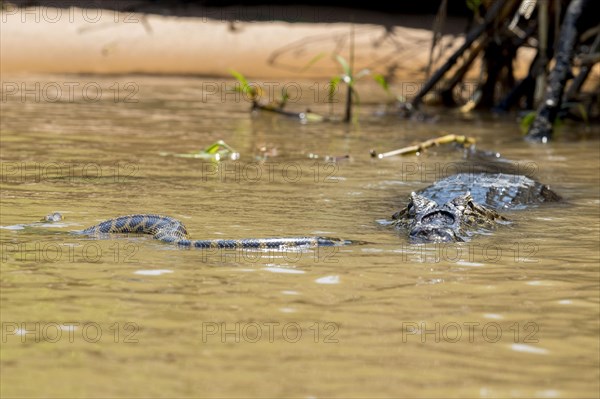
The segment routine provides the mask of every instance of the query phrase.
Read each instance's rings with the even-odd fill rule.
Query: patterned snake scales
[[[182,222],[171,217],[149,214],[135,214],[107,220],[76,233],[90,236],[113,233],[125,233],[148,234],[161,241],[186,247],[203,248],[245,248],[268,249],[279,249],[293,247],[340,246],[358,242],[326,237],[293,237],[271,238],[254,238],[234,240],[225,239],[207,240],[191,240]],[[62,214],[54,213],[46,216],[45,221],[57,221],[62,220]]]

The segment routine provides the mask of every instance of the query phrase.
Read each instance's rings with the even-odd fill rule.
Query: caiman
[[[392,216],[394,226],[408,231],[411,242],[418,243],[467,241],[475,233],[492,229],[497,225],[509,222],[498,211],[509,209],[522,209],[532,204],[560,201],[560,196],[545,185],[522,175],[479,173],[460,173],[441,180],[419,191],[411,193],[407,206]]]

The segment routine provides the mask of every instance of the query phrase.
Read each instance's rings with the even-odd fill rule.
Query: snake
[[[109,234],[147,234],[158,240],[183,247],[200,248],[227,248],[231,249],[242,248],[267,249],[281,249],[299,247],[339,246],[352,244],[358,242],[329,237],[314,236],[300,237],[257,238],[237,239],[227,239],[195,240],[191,239],[184,224],[175,218],[154,214],[135,214],[109,219],[80,231],[73,233],[91,236],[97,236]],[[53,222],[62,220],[62,214],[55,212],[45,216],[44,221]]]

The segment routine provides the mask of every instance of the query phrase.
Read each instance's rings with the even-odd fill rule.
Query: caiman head
[[[496,221],[503,219],[500,215],[493,210],[474,202],[469,192],[460,196],[440,206],[434,201],[413,192],[406,208],[393,215],[394,225],[403,227],[408,230],[410,240],[415,243],[450,242],[463,241],[470,236],[469,228],[486,227],[493,227]]]

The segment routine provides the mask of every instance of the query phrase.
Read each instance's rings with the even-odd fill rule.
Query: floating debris
[[[476,141],[474,138],[466,136],[451,134],[450,134],[436,138],[427,140],[415,145],[408,146],[403,148],[383,153],[378,153],[374,150],[369,151],[373,158],[383,158],[398,155],[421,154],[425,149],[442,144],[456,143],[461,144],[465,147],[471,147]]]
[[[313,153],[309,153],[307,158],[314,159],[322,159],[326,162],[332,162],[334,163],[347,160],[350,160],[350,156],[349,154],[338,156],[331,156],[327,155],[323,157],[317,154]]]
[[[276,146],[264,145],[263,145],[256,149],[258,150],[259,155],[255,155],[255,159],[260,161],[269,159],[270,158],[276,157],[279,155],[279,151],[277,147]]]
[[[162,152],[158,154],[162,156],[172,156],[184,158],[198,158],[208,160],[212,160],[217,161],[229,159],[230,160],[238,160],[240,156],[239,152],[238,152],[222,140],[219,140],[201,151],[189,153],[177,153],[175,154]]]

